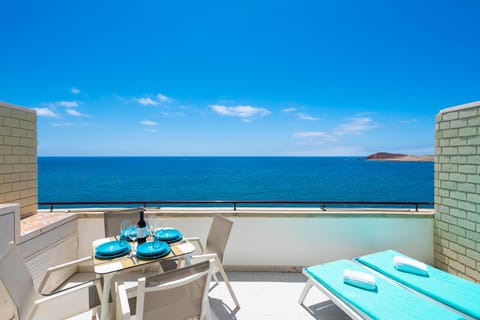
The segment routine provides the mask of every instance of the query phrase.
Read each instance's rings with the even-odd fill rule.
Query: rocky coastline
[[[433,162],[434,160],[434,156],[432,155],[411,155],[395,153],[383,152],[377,152],[379,153],[372,154],[366,157],[367,160],[388,161],[401,161],[422,162]]]

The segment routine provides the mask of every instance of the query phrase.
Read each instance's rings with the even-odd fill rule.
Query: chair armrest
[[[98,291],[98,280],[96,279],[65,290],[61,290],[49,295],[43,295],[35,301],[31,315],[32,315],[35,320],[35,314],[42,305],[42,310],[55,310],[55,316],[58,320],[62,318],[64,319],[83,312],[87,311],[89,309],[82,308],[82,303],[71,302],[76,300],[81,291],[93,286],[97,286]],[[88,298],[89,297],[85,297],[85,301],[87,301],[84,305],[88,305]],[[68,308],[64,308],[64,306],[68,306]],[[61,313],[65,313],[61,315]]]
[[[201,254],[202,252],[203,254],[204,250],[203,246],[199,238],[197,237],[191,237],[189,238],[183,238],[186,240],[190,242],[198,244],[197,245],[197,249],[198,247]]]
[[[128,297],[125,286],[124,284],[121,284],[117,286],[116,302],[116,319],[119,320],[126,320],[130,319],[131,315],[128,299]]]
[[[192,260],[196,260],[194,259],[201,260],[218,260],[218,258],[217,254],[213,253],[206,253],[208,254],[192,255],[191,258]]]
[[[42,280],[41,284],[39,286],[38,290],[41,294],[42,293],[45,286],[46,285],[51,274],[57,271],[85,262],[91,261],[93,262],[92,256],[89,256],[75,260],[69,262],[48,268],[46,273]]]
[[[222,264],[218,257],[215,253],[209,253],[205,254],[197,255],[192,255],[190,259],[191,259],[191,263],[193,264],[201,262],[208,260],[211,262],[212,274],[215,275],[220,269],[221,267],[223,270]]]

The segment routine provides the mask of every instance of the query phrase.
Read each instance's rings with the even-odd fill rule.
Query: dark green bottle
[[[140,216],[139,220],[137,224],[137,238],[138,244],[146,243],[148,232],[145,220],[144,219],[144,210],[142,207],[142,209],[140,212]]]

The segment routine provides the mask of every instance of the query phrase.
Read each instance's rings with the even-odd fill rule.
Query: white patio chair
[[[233,223],[233,221],[224,217],[224,216],[218,214],[213,216],[212,222],[206,242],[205,249],[198,237],[188,238],[186,239],[196,244],[201,254],[191,256],[191,262],[196,263],[207,260],[213,259],[212,274],[217,284],[218,284],[217,274],[220,273],[237,308],[241,307],[223,267],[223,262],[224,252],[226,247]]]
[[[105,237],[115,237],[119,236],[121,223],[124,220],[129,220],[132,225],[136,225],[139,219],[140,212],[143,208],[131,208],[129,209],[116,209],[104,211],[104,223]],[[141,272],[143,273],[147,271],[155,272],[159,272],[163,271],[162,264],[160,263],[150,266],[141,268]],[[135,269],[135,268],[127,272],[123,272],[119,277],[123,279],[123,281],[129,281],[133,279],[136,281],[139,277],[134,274],[127,275],[127,273],[131,273],[139,270]]]
[[[138,287],[127,289],[124,284],[117,285],[117,319],[127,320],[130,319],[144,320],[155,319],[181,320],[190,319],[210,319],[209,312],[208,291],[211,272],[211,261],[204,261],[204,262],[149,277],[143,277],[138,280]],[[135,305],[136,314],[132,315],[132,308],[129,307]],[[132,290],[136,295],[136,303],[134,298],[129,298],[132,294]]]
[[[25,320],[30,319],[41,320],[46,319],[50,320],[59,319],[63,319],[86,312],[98,306],[91,306],[88,297],[88,289],[95,286],[99,294],[101,290],[99,280],[95,279],[68,289],[63,290],[44,296],[39,293],[35,290],[33,280],[30,272],[27,267],[23,258],[19,253],[14,242],[10,242],[7,251],[0,259],[0,289],[8,295],[7,298],[13,310],[13,314],[7,319],[12,319]],[[56,270],[72,266],[74,263],[68,263],[61,266],[56,267]]]
[[[105,237],[111,237],[116,236],[120,234],[120,228],[122,220],[130,220],[132,225],[136,225],[139,219],[141,208],[135,208],[131,209],[127,209],[113,210],[104,211],[104,221]]]

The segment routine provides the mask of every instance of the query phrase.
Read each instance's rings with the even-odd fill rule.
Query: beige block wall
[[[480,282],[480,101],[443,110],[436,116],[435,151],[435,205],[436,215],[434,232],[435,250],[434,254],[435,262],[438,267],[471,280]]]
[[[19,203],[21,207],[21,215],[22,217],[37,213],[38,207],[38,182],[37,159],[37,117],[34,110],[24,108],[1,102],[0,103],[0,203]]]

